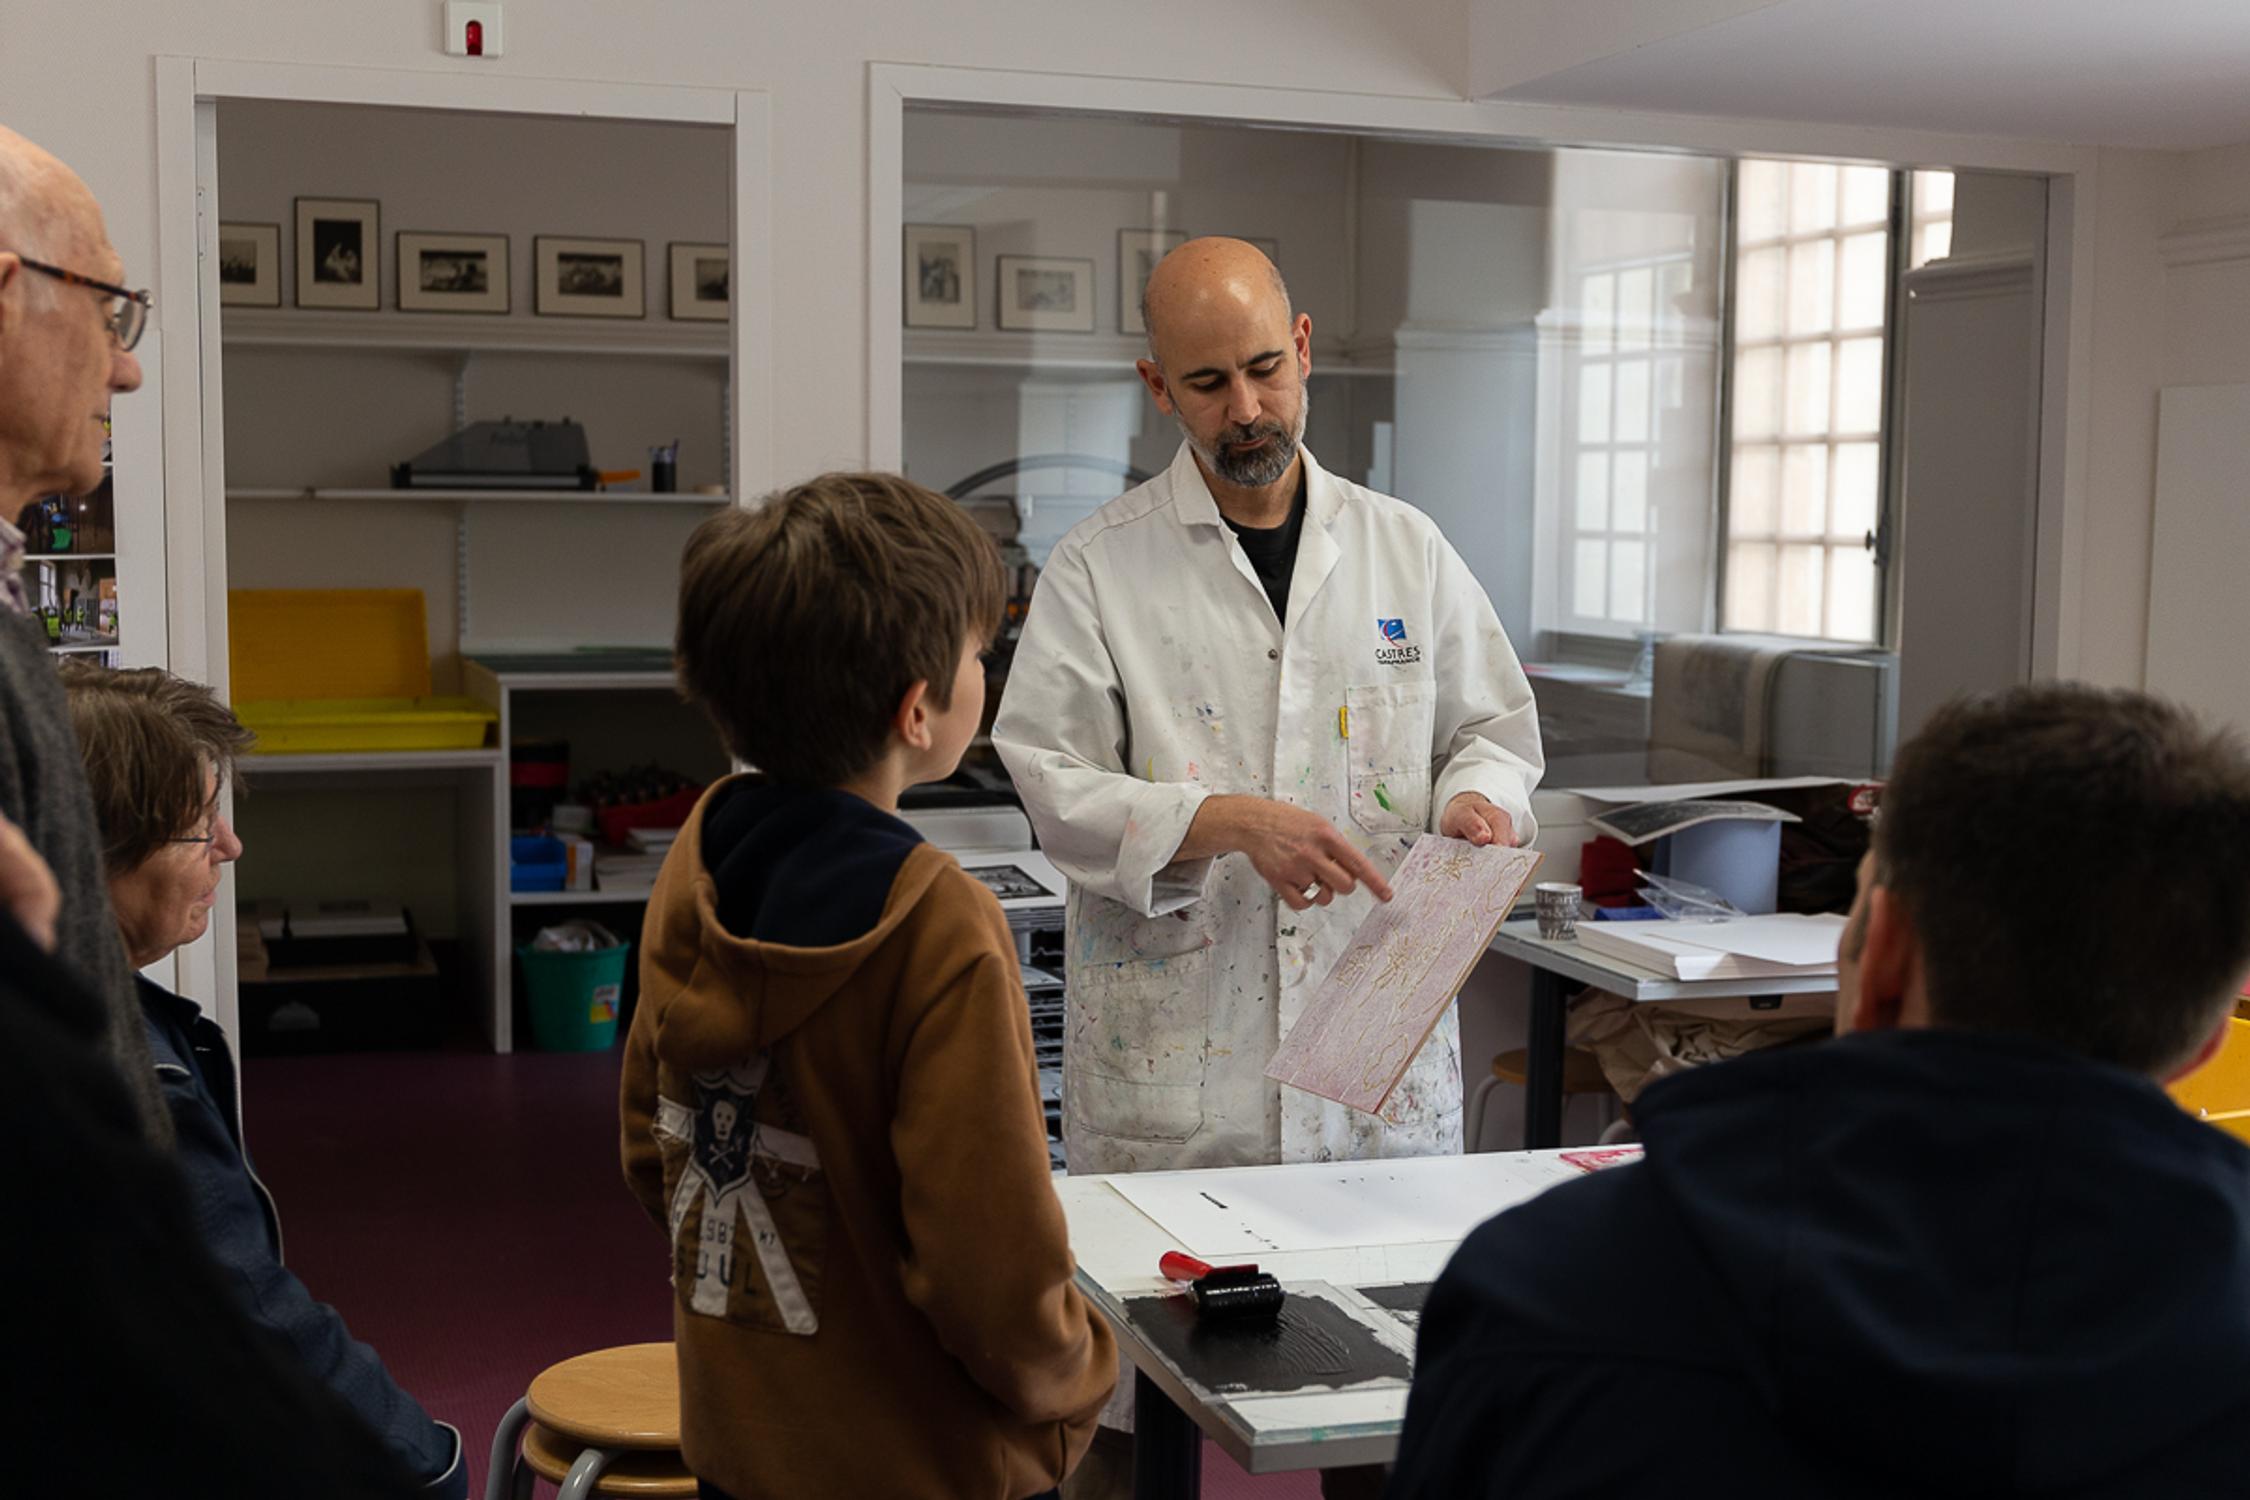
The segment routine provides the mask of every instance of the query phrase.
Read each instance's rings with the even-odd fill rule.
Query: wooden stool
[[[1497,1054],[1493,1060],[1491,1076],[1481,1082],[1469,1108],[1464,1145],[1464,1151],[1474,1151],[1481,1142],[1486,1107],[1491,1094],[1502,1082],[1523,1086],[1528,1078],[1528,1048],[1517,1048]],[[1610,1087],[1594,1055],[1582,1049],[1570,1048],[1563,1053],[1563,1095],[1611,1092]]]
[[[523,1433],[522,1458],[534,1473],[556,1485],[565,1495],[694,1497],[698,1492],[697,1481],[676,1450],[625,1450],[616,1452],[586,1487],[573,1491],[569,1486],[576,1467],[593,1452],[572,1439],[565,1438],[534,1420]]]
[[[675,1350],[671,1343],[653,1343],[600,1350],[567,1360],[541,1371],[495,1432],[486,1500],[528,1500],[536,1474],[558,1482],[563,1500],[593,1495],[694,1495],[696,1483],[679,1455],[679,1401]]]

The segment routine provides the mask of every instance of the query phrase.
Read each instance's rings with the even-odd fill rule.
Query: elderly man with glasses
[[[61,891],[57,954],[109,1008],[111,1045],[153,1140],[169,1141],[170,1125],[157,1091],[128,967],[104,890],[101,844],[63,697],[19,567],[25,540],[12,523],[27,505],[52,494],[84,495],[101,484],[110,401],[140,386],[141,366],[130,351],[149,313],[149,298],[119,286],[124,271],[92,194],[70,169],[25,138],[0,126],[0,815],[18,825],[55,875]]]

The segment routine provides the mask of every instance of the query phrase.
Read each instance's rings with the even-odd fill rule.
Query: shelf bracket
[[[456,365],[453,386],[453,420],[455,433],[465,431],[469,424],[467,399],[469,374],[475,351],[464,349],[460,354]]]
[[[471,564],[469,506],[461,502],[456,511],[456,652],[465,650],[471,627]]]

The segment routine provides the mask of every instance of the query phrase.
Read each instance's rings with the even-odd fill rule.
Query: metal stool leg
[[[1472,1098],[1468,1113],[1467,1132],[1464,1143],[1464,1154],[1481,1150],[1484,1123],[1490,1097],[1503,1080],[1489,1073],[1478,1086]]]
[[[595,1493],[595,1487],[604,1469],[617,1455],[617,1450],[587,1449],[577,1459],[558,1491],[558,1500],[581,1500]]]
[[[503,1418],[494,1434],[485,1490],[486,1500],[507,1500],[516,1487],[513,1481],[518,1465],[518,1445],[523,1432],[529,1422],[528,1397],[517,1401]]]

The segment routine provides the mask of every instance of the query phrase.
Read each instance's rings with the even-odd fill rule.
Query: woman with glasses
[[[220,809],[220,792],[251,736],[209,689],[156,669],[114,671],[72,660],[61,673],[94,804],[112,906],[131,964],[141,969],[205,935],[224,867],[239,857],[243,847]],[[468,1482],[458,1431],[434,1420],[391,1377],[373,1350],[352,1338],[334,1309],[316,1301],[281,1261],[277,1208],[253,1172],[242,1141],[234,1059],[223,1032],[198,1006],[142,977],[138,993],[158,1081],[178,1137],[178,1154],[210,1251],[234,1276],[252,1318],[283,1338],[311,1373],[350,1405],[433,1495],[464,1497]]]

